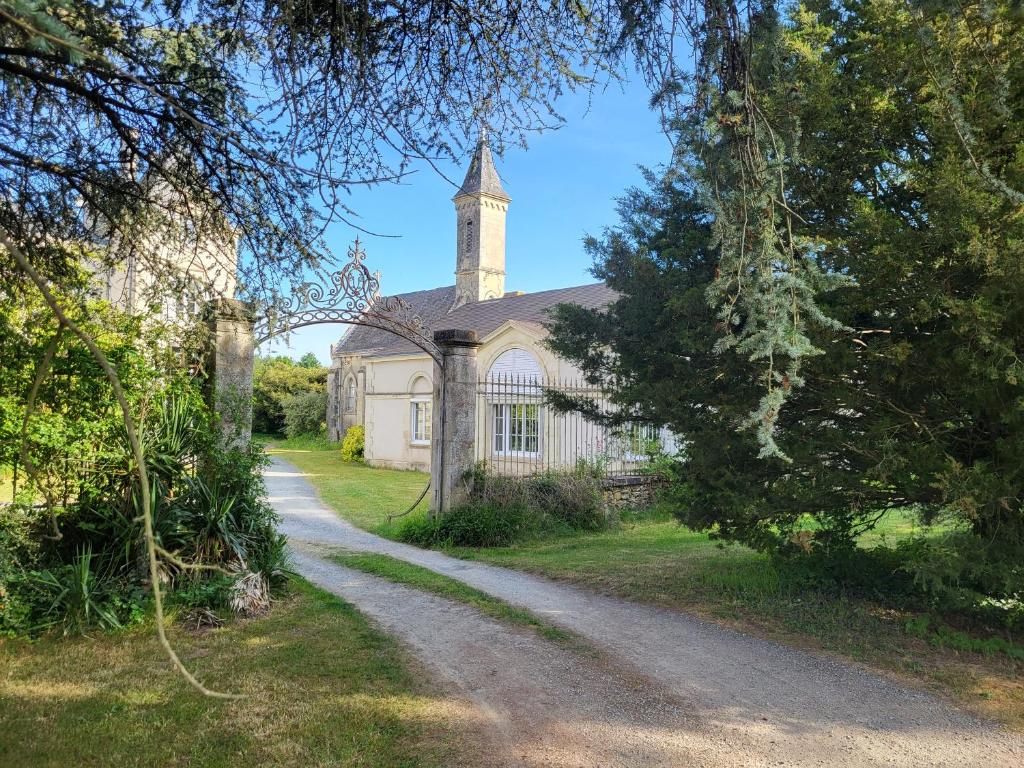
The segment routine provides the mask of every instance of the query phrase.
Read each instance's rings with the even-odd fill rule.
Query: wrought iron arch
[[[411,342],[428,354],[440,365],[444,364],[443,357],[433,338],[431,329],[425,325],[414,307],[399,296],[380,296],[380,272],[371,273],[364,263],[366,255],[358,239],[348,250],[348,262],[337,272],[330,274],[328,287],[318,283],[302,283],[288,296],[258,315],[254,323],[255,343],[259,345],[275,336],[300,328],[318,324],[335,323],[372,327],[391,332]]]

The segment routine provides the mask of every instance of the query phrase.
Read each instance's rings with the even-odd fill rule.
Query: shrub
[[[0,637],[22,634],[31,628],[33,613],[37,612],[33,604],[31,591],[27,589],[26,570],[34,567],[38,559],[39,546],[38,523],[39,512],[27,506],[0,507]]]
[[[535,507],[543,514],[574,529],[589,530],[600,530],[608,525],[608,515],[601,492],[599,480],[592,475],[577,473],[555,473],[551,472],[528,480],[524,482],[528,505]]]
[[[365,429],[363,425],[353,425],[346,432],[341,445],[341,456],[343,460],[351,462],[362,461],[364,455],[365,437]]]
[[[231,575],[215,572],[204,574],[194,572],[193,577],[180,579],[176,589],[169,595],[168,604],[185,610],[198,609],[216,610],[227,606],[233,579]]]
[[[582,471],[562,472],[550,471],[540,475],[523,477],[489,474],[483,466],[474,471],[472,497],[473,502],[487,504],[506,509],[527,508],[536,516],[542,528],[565,526],[572,529],[600,530],[608,524],[608,515],[601,493],[599,477],[590,472]]]
[[[253,378],[253,429],[257,432],[279,435],[286,429],[286,403],[294,396],[325,391],[327,369],[316,365],[305,357],[297,363],[287,356],[275,357],[256,357]],[[319,420],[325,419],[323,413]]]
[[[600,493],[599,480],[592,475],[577,472],[565,473],[552,472],[532,477],[490,475],[481,467],[474,473],[472,493],[468,502],[436,518],[415,518],[407,520],[397,534],[404,541],[424,546],[457,546],[490,547],[505,546],[548,533],[569,530],[600,530],[608,525],[608,516]]]
[[[0,635],[22,634],[50,626],[78,633],[90,627],[121,627],[142,617],[150,587],[142,524],[141,493],[125,431],[104,374],[77,340],[66,334],[48,376],[40,387],[28,426],[25,450],[38,472],[19,472],[18,501],[51,503],[60,538],[52,536],[50,515],[26,505],[0,508]],[[206,590],[200,583],[214,578],[212,570],[194,570],[188,566],[214,565],[255,572],[262,583],[279,582],[285,567],[284,538],[276,531],[277,517],[265,501],[260,469],[266,458],[258,449],[226,450],[201,393],[201,383],[186,363],[198,357],[199,349],[183,336],[168,344],[167,329],[120,314],[108,307],[90,329],[118,372],[134,415],[150,481],[150,509],[159,546],[173,556],[161,556],[160,584],[173,603],[175,590],[188,590],[194,603],[203,593],[213,603],[223,600],[215,583]],[[27,406],[25,398],[39,359],[53,335],[49,314],[24,299],[0,298],[0,346],[5,362],[0,372],[0,468],[23,466],[21,432]]]
[[[403,524],[398,534],[401,540],[423,546],[450,546],[495,547],[506,546],[538,533],[541,525],[540,517],[521,505],[501,506],[493,502],[476,501],[450,510],[444,515],[433,518],[412,519]]]
[[[39,592],[43,603],[47,605],[43,617],[43,626],[62,626],[65,634],[72,633],[81,634],[93,625],[105,629],[119,629],[122,625],[120,613],[125,612],[134,613],[132,602],[126,595],[119,595],[117,587],[108,576],[98,574],[99,564],[90,545],[79,549],[72,561],[53,568],[28,574],[30,582]]]
[[[935,610],[967,613],[985,621],[1015,627],[1024,625],[1024,547],[1011,540],[982,541],[967,531],[956,531],[937,538],[915,537],[902,542],[896,548],[900,561],[900,570],[909,577]]]
[[[326,429],[327,394],[323,392],[307,392],[287,398],[283,406],[286,437],[293,438],[306,434],[317,435]]]

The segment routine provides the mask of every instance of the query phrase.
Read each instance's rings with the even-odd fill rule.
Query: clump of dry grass
[[[270,588],[269,584],[263,575],[246,569],[241,569],[230,587],[228,603],[231,610],[237,614],[250,618],[265,615],[269,610],[271,605]]]

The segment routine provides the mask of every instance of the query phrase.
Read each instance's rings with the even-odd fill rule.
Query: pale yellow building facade
[[[477,444],[480,461],[500,457],[503,462],[535,463],[555,451],[571,463],[566,446],[558,444],[557,436],[544,433],[544,411],[536,396],[536,384],[513,393],[520,404],[507,403],[511,394],[494,392],[488,381],[562,381],[580,377],[580,371],[543,346],[550,311],[561,302],[594,307],[607,306],[614,298],[613,292],[601,283],[534,293],[506,292],[505,218],[511,201],[501,184],[486,141],[480,142],[461,187],[454,197],[457,234],[455,285],[401,294],[428,328],[474,330],[479,337],[478,366],[481,378],[477,412],[480,435],[488,435]],[[331,366],[328,381],[328,437],[338,441],[356,423],[365,426],[365,461],[378,467],[429,470],[434,368],[433,358],[409,342],[380,329],[355,326],[331,348]]]

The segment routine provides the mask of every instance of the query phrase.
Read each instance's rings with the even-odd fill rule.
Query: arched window
[[[518,348],[512,348],[499,355],[492,364],[487,375],[487,391],[490,402],[491,451],[500,455],[534,456],[541,451],[541,431],[543,388],[543,372],[539,363],[528,351]]]
[[[488,381],[506,381],[524,384],[539,384],[543,378],[543,372],[537,360],[528,352],[520,348],[512,348],[499,355],[491,365],[488,374]]]
[[[432,430],[432,386],[430,380],[425,376],[420,375],[413,382],[410,389],[411,393],[410,408],[410,441],[416,445],[426,445],[430,443]]]
[[[355,378],[351,376],[346,380],[345,387],[345,413],[356,413],[357,393]]]

